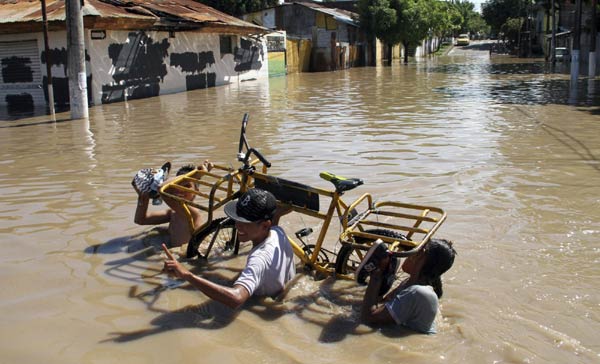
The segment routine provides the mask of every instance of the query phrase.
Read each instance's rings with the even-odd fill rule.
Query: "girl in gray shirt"
[[[430,239],[417,253],[406,258],[402,265],[402,270],[410,276],[386,296],[385,292],[390,288],[389,279],[395,277],[398,258],[393,256],[387,249],[386,245],[380,241],[376,241],[357,270],[356,277],[364,277],[367,273],[370,277],[364,298],[361,313],[363,320],[368,323],[375,324],[394,323],[422,333],[431,334],[436,332],[434,321],[438,310],[439,300],[443,293],[442,288],[441,275],[452,266],[456,253],[450,241],[439,239]]]

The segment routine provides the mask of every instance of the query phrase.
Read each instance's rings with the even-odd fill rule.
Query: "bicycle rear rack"
[[[436,207],[388,201],[373,204],[369,203],[371,207],[353,219],[348,227],[340,236],[341,244],[351,244],[355,249],[368,250],[374,240],[380,239],[388,244],[388,248],[398,256],[408,256],[415,253],[434,235],[446,218],[446,213],[441,209]],[[366,194],[350,206],[349,211],[365,199],[370,199],[370,195]],[[389,234],[383,231],[390,231],[396,234]]]

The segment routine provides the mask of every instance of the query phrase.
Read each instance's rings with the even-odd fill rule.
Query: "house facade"
[[[373,49],[365,34],[359,28],[355,13],[347,10],[327,7],[314,2],[288,2],[275,7],[244,15],[243,20],[274,30],[283,30],[287,33],[286,50],[288,66],[288,72],[327,71],[374,64]]]
[[[95,105],[217,86],[247,80],[268,77],[267,43],[264,36],[266,28],[248,23],[191,0],[152,1],[130,0],[124,3],[105,0],[86,0],[82,10],[84,19],[85,55],[89,104]],[[8,113],[37,113],[46,108],[48,100],[46,62],[50,64],[55,105],[59,108],[68,107],[69,99],[67,71],[67,52],[64,1],[47,1],[49,49],[46,53],[42,29],[42,15],[39,1],[14,1],[0,3],[0,107],[7,108]]]
[[[556,47],[563,47],[572,52],[573,44],[574,32],[576,21],[576,3],[570,1],[556,0],[554,5],[555,13],[555,25],[552,24],[552,8],[550,0],[537,0],[534,10],[534,19],[535,23],[533,44],[542,49],[546,58],[550,57],[551,49],[552,29],[555,28],[555,37]],[[591,48],[592,36],[591,29],[594,15],[590,4],[582,1],[581,16],[580,53],[580,62],[584,63],[588,63],[589,59],[588,55]],[[596,50],[600,49],[600,36],[597,32],[596,39]],[[596,63],[600,63],[600,52],[596,52]],[[596,13],[596,23],[600,17],[600,12]]]

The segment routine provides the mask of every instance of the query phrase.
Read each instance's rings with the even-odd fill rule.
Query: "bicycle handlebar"
[[[249,114],[245,113],[243,117],[240,135],[239,146],[238,151],[238,155],[242,154],[243,146],[244,148],[245,145],[246,149],[250,149],[246,138],[246,129],[249,118]]]
[[[257,157],[267,168],[271,168],[271,163],[268,161],[266,159],[262,154],[253,148],[250,148],[246,154],[246,155],[243,161],[244,165],[246,166],[248,165],[248,161],[251,154],[254,153]]]
[[[255,154],[260,161],[268,168],[270,168],[271,164],[260,152],[255,149],[250,147],[247,140],[246,135],[246,129],[249,118],[249,114],[245,112],[242,122],[239,144],[238,153],[238,160],[243,162],[245,168],[249,167],[248,161],[249,161],[251,154]],[[244,155],[243,150],[245,146],[246,152]]]

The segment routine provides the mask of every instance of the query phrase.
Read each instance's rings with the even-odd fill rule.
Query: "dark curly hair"
[[[196,169],[196,166],[192,164],[187,164],[189,165],[185,165],[178,169],[176,176],[179,176],[190,172]]]

